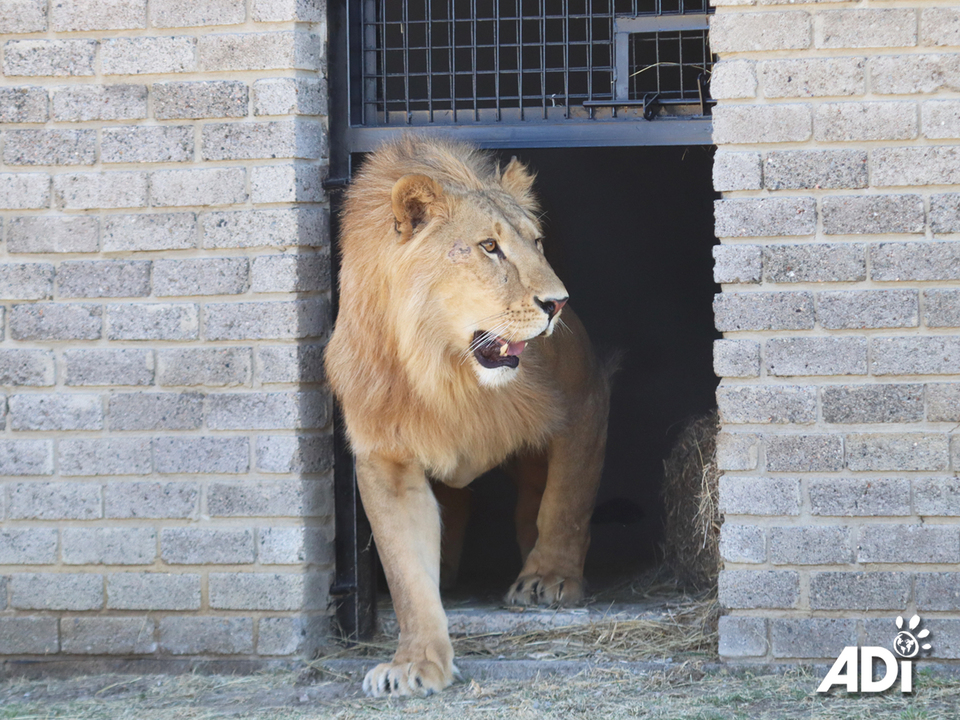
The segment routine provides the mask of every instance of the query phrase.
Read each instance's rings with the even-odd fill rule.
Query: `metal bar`
[[[470,0],[471,12],[471,54],[472,88],[474,116],[474,122],[479,120],[478,92],[477,58],[477,44],[478,40],[477,27],[476,0]]]
[[[494,74],[495,96],[496,118],[497,122],[500,122],[502,118],[501,113],[500,74],[500,65],[499,61],[500,49],[500,4],[499,0],[493,0],[494,16]]]
[[[686,30],[709,30],[709,14],[689,14],[687,15],[668,15],[662,16],[646,15],[635,17],[617,17],[614,22],[616,32],[637,33],[674,32]]]
[[[564,60],[563,75],[564,80],[563,87],[563,91],[564,113],[565,117],[569,117],[570,103],[570,81],[569,77],[570,73],[570,15],[569,0],[563,0],[563,56]]]
[[[546,71],[546,12],[545,0],[539,0],[538,6],[540,13],[540,80],[541,82],[540,91],[542,107],[542,115],[543,119],[547,119],[547,94]]]
[[[619,18],[613,22],[616,30],[614,37],[614,97],[618,100],[629,100],[630,68],[630,33],[619,30]]]
[[[518,89],[518,102],[521,114],[521,119],[524,119],[524,115],[523,60],[522,54],[523,44],[523,13],[522,0],[517,0],[516,4],[517,10],[517,67]]]
[[[402,2],[402,11],[401,16],[402,20],[401,29],[404,65],[403,70],[404,92],[404,108],[406,118],[409,118],[411,112],[410,101],[410,77],[409,44],[408,32],[409,26],[409,10],[408,1]]]
[[[434,108],[432,91],[433,87],[432,56],[433,49],[432,34],[433,17],[432,10],[432,0],[426,0],[426,15],[425,19],[426,29],[426,64],[427,100],[429,113],[432,121]]]
[[[449,45],[451,105],[455,122],[457,120],[458,102],[456,78],[456,33],[457,27],[454,0],[448,0],[448,16],[450,19],[450,40]]]

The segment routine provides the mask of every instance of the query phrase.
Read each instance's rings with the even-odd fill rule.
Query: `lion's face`
[[[410,254],[431,268],[430,314],[434,325],[441,325],[449,352],[470,363],[483,385],[501,385],[514,377],[528,340],[553,333],[569,294],[544,257],[540,225],[532,212],[522,206],[507,188],[448,195],[425,175],[403,177],[394,189],[394,208],[401,233],[409,232]],[[503,177],[510,180],[510,166]],[[525,172],[521,166],[513,172]]]

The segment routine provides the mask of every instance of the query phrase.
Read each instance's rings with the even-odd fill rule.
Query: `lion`
[[[347,190],[342,214],[339,313],[324,359],[329,382],[341,406],[348,438],[354,452],[357,482],[388,583],[400,629],[399,646],[391,662],[378,665],[368,672],[362,686],[369,695],[427,695],[449,686],[457,672],[440,594],[441,516],[431,483],[461,489],[489,469],[506,464],[518,483],[517,533],[523,559],[522,571],[506,595],[508,604],[566,606],[581,601],[590,519],[604,460],[610,381],[568,299],[568,292],[545,258],[533,174],[514,157],[502,170],[493,156],[464,143],[406,135],[371,154]]]

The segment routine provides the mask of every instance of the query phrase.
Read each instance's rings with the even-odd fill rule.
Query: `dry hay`
[[[696,590],[712,590],[716,588],[720,567],[719,536],[721,520],[718,504],[718,471],[715,458],[717,434],[719,430],[719,419],[716,410],[687,422],[682,430],[669,456],[664,462],[664,480],[662,494],[666,515],[664,549],[665,560],[682,586]]]

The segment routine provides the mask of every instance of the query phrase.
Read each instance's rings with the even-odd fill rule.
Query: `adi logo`
[[[933,647],[924,641],[931,633],[926,628],[917,630],[922,621],[918,615],[914,615],[905,630],[903,616],[896,617],[896,626],[899,631],[893,642],[894,649],[900,660],[886,648],[873,646],[867,647],[847,646],[842,652],[817,689],[819,693],[826,693],[835,685],[844,685],[848,692],[874,693],[886,691],[895,684],[899,674],[901,693],[912,693],[913,663],[911,659],[917,657],[921,650],[928,651]],[[884,664],[884,673],[880,679],[874,680],[874,667],[876,660]]]

